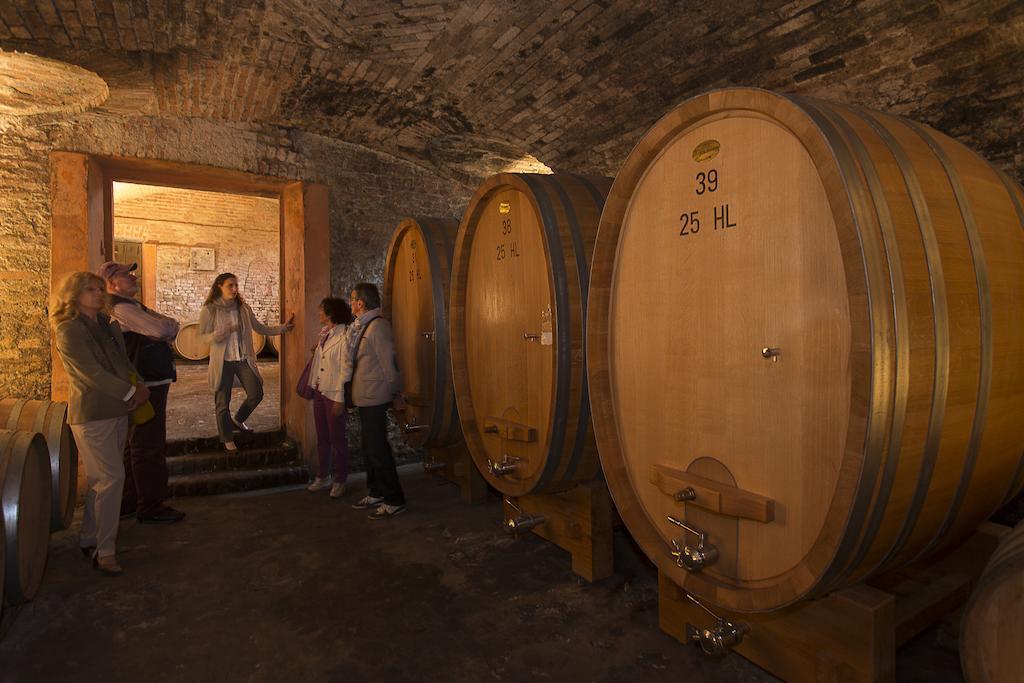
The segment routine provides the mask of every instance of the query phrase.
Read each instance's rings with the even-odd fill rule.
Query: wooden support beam
[[[112,252],[112,238],[105,225],[104,209],[107,205],[107,194],[104,190],[105,181],[102,170],[88,155],[68,152],[52,152],[51,157],[51,228],[50,251],[50,292],[54,292],[68,274],[78,271],[96,271]],[[67,378],[54,343],[51,339],[51,401],[66,401],[68,396]]]
[[[157,272],[157,256],[158,242],[145,242],[142,246],[142,250],[141,267],[143,276],[142,289],[142,303],[146,306],[152,309],[156,310]]]
[[[328,194],[326,186],[296,182],[286,187],[281,195],[282,234],[281,249],[282,316],[285,321],[294,313],[295,330],[281,339],[279,358],[281,363],[281,400],[284,422],[288,435],[297,442],[307,464],[312,465],[316,458],[316,435],[313,414],[309,401],[302,399],[289,388],[294,387],[305,366],[307,350],[316,342],[319,329],[317,312],[319,303],[330,292],[330,268]]]

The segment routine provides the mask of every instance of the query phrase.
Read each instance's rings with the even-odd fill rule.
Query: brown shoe
[[[116,556],[112,555],[102,557],[94,554],[93,561],[93,565],[95,569],[99,570],[102,574],[110,576],[117,576],[122,574],[123,570],[116,560]]]

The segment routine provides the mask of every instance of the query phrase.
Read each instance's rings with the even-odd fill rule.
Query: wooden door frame
[[[286,434],[298,444],[307,463],[315,457],[315,429],[310,404],[290,390],[304,369],[306,350],[315,343],[318,331],[317,307],[321,298],[328,295],[330,286],[330,247],[328,213],[328,194],[326,186],[218,168],[159,160],[103,156],[73,152],[51,152],[51,204],[50,279],[52,292],[68,273],[81,270],[94,271],[113,254],[113,184],[116,180],[189,189],[264,196],[278,198],[280,209],[280,292],[282,320],[294,313],[297,330],[282,340],[280,357],[281,371],[281,419]],[[51,400],[67,400],[67,379],[51,339]]]

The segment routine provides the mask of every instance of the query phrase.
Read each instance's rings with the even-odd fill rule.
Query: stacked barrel
[[[201,336],[198,322],[189,322],[181,326],[174,342],[174,349],[179,356],[187,360],[199,361],[208,358],[210,354],[210,343]],[[258,356],[267,344],[267,337],[253,329],[251,333],[254,351]],[[276,354],[279,350],[279,341],[274,337],[270,337],[270,343]]]
[[[1024,522],[1021,522],[1004,538],[990,559],[965,610],[960,631],[960,650],[963,672],[968,683],[999,683],[1024,680],[1024,657],[1021,657],[1020,646],[1024,641],[1024,612],[1021,608],[1024,603]]]
[[[3,398],[0,402],[0,504],[3,522],[0,526],[0,591],[3,604],[16,605],[30,600],[39,588],[46,562],[50,532],[67,528],[73,516],[77,479],[77,449],[66,421],[67,404],[57,402]]]

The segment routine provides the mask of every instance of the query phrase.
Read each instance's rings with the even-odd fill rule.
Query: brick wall
[[[264,126],[212,122],[195,119],[175,120],[145,116],[122,116],[104,112],[78,115],[72,119],[35,124],[8,120],[0,124],[0,395],[43,399],[49,395],[50,357],[46,309],[49,292],[50,210],[50,151],[61,150],[194,163],[325,184],[329,190],[331,237],[332,281],[335,292],[343,292],[354,282],[365,279],[381,284],[385,252],[393,227],[408,214],[459,216],[474,188],[440,177],[406,161],[320,136]]]
[[[280,320],[279,265],[279,236],[280,216],[278,199],[169,188],[155,188],[117,183],[114,194],[114,239],[135,242],[157,242],[156,309],[185,323],[196,319],[214,278],[222,271],[237,274],[242,294],[260,320],[272,325]],[[197,245],[215,250],[214,270],[196,270],[191,267],[191,249]]]

